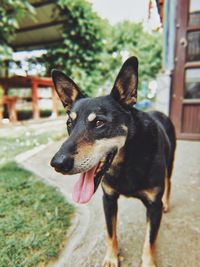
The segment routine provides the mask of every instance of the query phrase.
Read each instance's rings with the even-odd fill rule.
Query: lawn
[[[0,166],[9,161],[12,161],[15,156],[20,153],[30,149],[38,146],[41,144],[46,144],[60,139],[67,134],[66,128],[64,120],[58,120],[58,122],[50,121],[51,122],[45,121],[34,124],[27,124],[19,126],[4,128],[0,129]]]
[[[63,197],[56,189],[46,185],[29,172],[17,166],[14,160],[14,156],[21,152],[43,143],[51,142],[60,138],[65,134],[65,129],[61,128],[58,135],[58,127],[53,126],[46,129],[45,125],[38,127],[27,126],[9,129],[7,135],[5,129],[0,131],[0,142],[1,150],[0,155],[1,159],[0,172],[0,267],[13,267],[44,266],[57,257],[61,249],[63,243],[66,237],[67,230],[70,225],[70,220],[73,215],[74,209]]]

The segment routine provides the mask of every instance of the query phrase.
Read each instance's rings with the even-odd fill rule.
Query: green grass
[[[67,231],[70,224],[70,220],[74,212],[74,207],[67,203],[61,194],[55,189],[43,183],[29,172],[19,167],[13,160],[14,156],[23,151],[35,146],[34,141],[39,144],[48,142],[49,132],[38,134],[33,131],[29,135],[30,144],[26,145],[20,143],[25,141],[25,135],[28,131],[26,127],[24,129],[14,133],[14,129],[5,137],[0,139],[0,146],[6,148],[0,152],[0,157],[4,157],[4,160],[0,166],[0,267],[13,267],[44,266],[57,257],[65,240]],[[55,139],[59,138],[56,131],[51,131],[51,138]],[[19,141],[18,143],[12,135],[15,135]]]

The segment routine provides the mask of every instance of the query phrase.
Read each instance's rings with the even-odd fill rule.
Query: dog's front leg
[[[107,250],[105,258],[103,262],[103,266],[106,267],[117,267],[119,266],[118,253],[118,245],[116,229],[117,223],[117,216],[118,204],[117,202],[119,195],[113,194],[108,194],[104,192],[103,198],[103,202],[104,210],[108,236],[107,237]]]
[[[142,261],[141,267],[156,267],[155,258],[155,243],[160,224],[162,216],[162,203],[161,199],[154,201],[156,202],[146,204],[147,210],[147,226],[145,240],[143,248]]]

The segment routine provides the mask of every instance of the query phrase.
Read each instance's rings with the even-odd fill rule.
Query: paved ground
[[[200,266],[200,169],[200,142],[193,142],[179,141],[177,146],[175,166],[173,177],[173,186],[171,202],[171,212],[165,215],[164,214],[157,243],[157,257],[158,267],[196,267]],[[100,187],[92,200],[88,205],[81,206],[77,208],[79,221],[76,227],[68,241],[66,247],[59,260],[54,266],[77,267],[100,267],[105,253],[105,229],[104,218],[101,199],[102,193]],[[142,204],[138,200],[121,198],[119,202],[118,236],[122,260],[121,267],[137,267],[139,263],[140,259],[145,232],[145,210]],[[30,157],[23,160],[23,165],[34,172],[43,179],[48,179],[51,183],[56,185],[68,198],[72,191],[72,187],[77,177],[75,176],[63,176],[55,172],[49,166],[49,161],[62,142],[58,142],[50,145],[43,150]]]

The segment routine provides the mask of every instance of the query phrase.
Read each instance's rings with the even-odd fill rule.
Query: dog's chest
[[[102,185],[105,192],[110,195],[111,194],[115,193],[124,195],[128,197],[130,196],[134,196],[138,189],[139,188],[137,184],[138,179],[134,179],[133,173],[131,176],[131,173],[127,173],[126,168],[126,164],[123,162],[111,167],[105,175],[103,179]]]
[[[104,189],[107,193],[111,194],[111,192],[114,193],[120,194],[129,197],[135,197],[141,190],[147,186],[147,180],[145,177],[144,172],[144,168],[139,167],[133,163],[131,164],[130,162],[122,160],[116,164],[112,164],[112,165],[106,173],[103,179],[103,186],[105,183]]]

